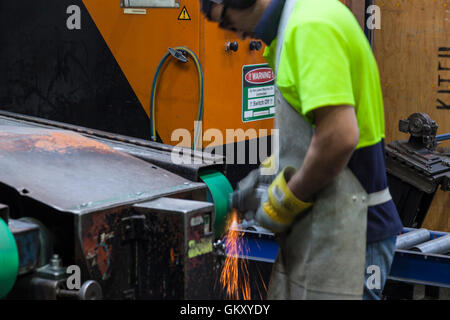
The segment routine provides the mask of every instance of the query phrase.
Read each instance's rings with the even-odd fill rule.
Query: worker
[[[256,213],[256,220],[264,227],[275,232],[280,249],[272,271],[268,292],[268,299],[379,299],[393,259],[396,237],[403,228],[388,188],[384,155],[385,120],[378,68],[369,43],[351,11],[338,0],[202,0],[202,10],[210,21],[218,23],[220,28],[234,31],[242,40],[248,37],[260,39],[267,45],[264,56],[276,74],[276,104],[275,127],[278,131],[279,140],[272,159],[279,169]]]

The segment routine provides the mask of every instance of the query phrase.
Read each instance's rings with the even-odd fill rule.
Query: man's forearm
[[[315,113],[316,121],[316,130],[312,138],[311,143],[301,167],[291,179],[288,184],[288,186],[295,196],[304,201],[310,201],[313,196],[332,181],[346,166],[359,140],[359,133],[353,107],[349,106],[341,107],[325,107],[320,109]]]
[[[352,148],[339,145],[339,141],[332,140],[327,143],[320,142],[313,138],[302,166],[291,179],[288,184],[291,191],[302,201],[310,201],[315,194],[331,182],[346,166],[353,152]]]

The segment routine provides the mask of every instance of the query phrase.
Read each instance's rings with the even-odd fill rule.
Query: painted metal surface
[[[250,50],[250,40],[240,40],[234,33],[221,30],[214,24],[207,21],[200,13],[200,1],[180,0],[180,9],[147,9],[147,15],[125,15],[117,2],[111,1],[83,0],[84,4],[139,99],[144,109],[148,113],[149,107],[151,83],[159,62],[166,53],[169,47],[185,46],[192,50],[199,57],[205,77],[205,85],[203,131],[213,128],[219,130],[225,138],[227,129],[241,128],[245,130],[252,128],[257,130],[261,128],[270,130],[273,126],[272,119],[245,124],[241,122],[242,114],[242,65],[264,63],[262,56],[263,50]],[[183,141],[171,141],[172,132],[179,128],[187,129],[194,138],[194,121],[197,117],[198,91],[197,73],[193,61],[183,64],[171,58],[162,70],[156,103],[156,119],[158,132],[164,143],[171,144],[183,143]],[[238,41],[239,48],[237,52],[226,51],[226,43]],[[184,6],[188,12],[190,20],[178,19]],[[222,145],[226,141],[205,141],[205,144]],[[249,137],[236,137],[239,142]],[[184,142],[186,147],[190,146],[190,142]]]
[[[172,146],[137,138],[69,124],[61,122],[43,119],[0,110],[0,125],[35,127],[47,129],[59,129],[68,130],[83,135],[84,137],[93,139],[117,151],[126,153],[174,173],[192,181],[200,181],[199,173],[203,169],[215,169],[222,172],[225,171],[225,161],[223,156],[202,152],[184,148],[176,148]],[[184,157],[182,162],[174,162],[172,156],[174,152],[177,158]]]
[[[204,184],[191,182],[165,170],[124,153],[115,150],[97,141],[73,132],[67,131],[15,126],[0,126],[0,181],[16,189],[22,197],[28,197],[62,211],[80,214],[91,211],[123,204],[147,200],[165,195],[203,188]]]
[[[208,299],[212,297],[214,283],[213,264],[214,217],[212,204],[196,201],[165,198],[161,198],[152,201],[135,205],[136,212],[146,216],[150,236],[149,245],[145,250],[144,260],[148,263],[147,269],[143,269],[140,278],[153,291],[145,293],[148,297],[159,299]]]

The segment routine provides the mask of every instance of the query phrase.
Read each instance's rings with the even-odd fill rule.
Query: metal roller
[[[422,243],[413,247],[413,248],[410,250],[417,251],[424,253],[445,254],[445,253],[450,252],[450,234],[448,235],[439,237],[433,240]]]
[[[430,238],[430,231],[426,229],[422,228],[417,230],[411,231],[398,236],[396,242],[396,249],[408,249],[414,247],[414,246],[425,242],[429,240]]]
[[[214,203],[215,207],[215,222],[214,226],[215,230],[215,234],[217,238],[221,237],[225,230],[225,226],[228,213],[228,202],[229,194],[233,193],[233,188],[228,180],[222,173],[211,169],[207,169],[202,171],[199,175],[202,181],[207,185],[210,192],[210,195],[207,200]]]

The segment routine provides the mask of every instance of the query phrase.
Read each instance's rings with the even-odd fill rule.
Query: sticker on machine
[[[244,65],[242,74],[243,78],[242,87],[242,95],[243,99],[242,104],[242,122],[248,122],[273,118],[275,113],[275,83],[273,70],[266,64],[260,64],[256,65]]]
[[[212,252],[213,248],[212,242],[213,243],[211,236],[207,238],[203,238],[198,240],[190,240],[188,243],[188,257],[191,258],[197,257],[197,256],[205,254]]]
[[[185,6],[184,6],[178,17],[178,20],[191,20],[190,16]]]

